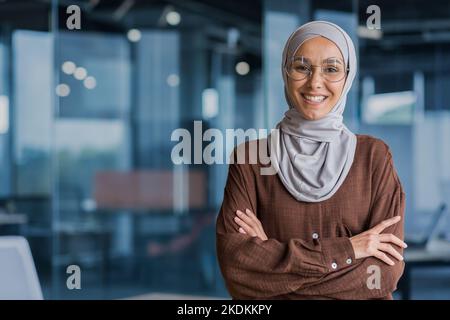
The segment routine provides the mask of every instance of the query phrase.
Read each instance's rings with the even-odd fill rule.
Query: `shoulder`
[[[266,156],[260,154],[259,150],[262,148],[267,148],[267,139],[257,139],[243,142],[234,147],[228,158],[229,175],[231,175],[239,178],[241,182],[253,186],[256,180],[262,177],[260,169],[266,165],[261,165],[261,159],[264,159]],[[268,163],[268,156],[266,160]]]
[[[239,144],[234,148],[232,153],[230,156],[230,161],[238,164],[254,165],[259,164],[262,156],[268,155],[268,149],[267,138],[263,138],[261,139],[249,140]]]
[[[380,139],[369,135],[357,135],[357,147],[356,156],[363,160],[363,166],[366,168],[370,168],[369,171],[375,177],[379,175],[383,175],[383,173],[395,171],[393,157],[390,148],[387,143]]]
[[[366,156],[375,161],[380,160],[386,159],[386,157],[391,157],[391,152],[389,146],[383,140],[370,135],[357,134],[357,150],[358,154],[362,154]]]

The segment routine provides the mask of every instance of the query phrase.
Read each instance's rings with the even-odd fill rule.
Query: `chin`
[[[297,109],[303,117],[307,120],[312,120],[310,121],[318,120],[322,118],[326,115],[326,113],[324,114],[323,112],[319,112],[316,110],[312,110],[314,111],[309,110],[305,111],[306,110],[301,110]]]

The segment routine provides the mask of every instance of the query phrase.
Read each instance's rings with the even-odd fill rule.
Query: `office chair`
[[[0,300],[43,300],[41,288],[28,242],[24,237],[16,236],[2,236],[0,239]]]

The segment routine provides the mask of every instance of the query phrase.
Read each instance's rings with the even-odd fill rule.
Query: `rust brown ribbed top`
[[[277,175],[260,175],[260,168],[268,165],[249,163],[249,145],[258,141],[247,142],[237,147],[246,149],[246,164],[230,164],[223,202],[217,219],[216,232],[216,248],[221,271],[230,295],[235,299],[390,299],[404,268],[404,263],[390,257],[397,263],[392,267],[373,257],[356,260],[349,237],[356,235],[376,225],[381,221],[397,215],[404,216],[405,204],[405,195],[393,164],[391,152],[383,141],[367,135],[357,135],[357,145],[353,164],[342,186],[330,199],[315,203],[302,202],[295,199],[285,188]],[[265,241],[239,233],[234,218],[238,209],[244,212],[247,208],[253,211],[260,220],[269,239]],[[398,223],[384,230],[383,233],[392,233],[403,240],[403,219]],[[375,284],[373,270],[380,270],[380,287],[369,289],[368,282]],[[404,250],[395,247],[402,255]]]

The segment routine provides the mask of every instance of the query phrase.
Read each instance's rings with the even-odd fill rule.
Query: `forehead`
[[[323,37],[316,37],[305,41],[299,48],[296,52],[294,56],[304,56],[308,58],[312,61],[321,61],[331,57],[335,57],[339,58],[343,60],[343,56],[340,50],[335,43],[328,39]]]

